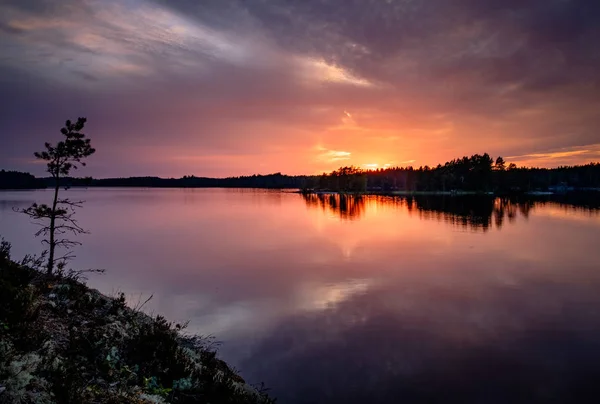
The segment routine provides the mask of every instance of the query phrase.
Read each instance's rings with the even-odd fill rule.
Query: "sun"
[[[379,169],[385,169],[390,167],[392,165],[388,163],[382,165],[378,163],[368,163],[366,164],[362,164],[362,166],[361,166],[364,170],[371,171]]]

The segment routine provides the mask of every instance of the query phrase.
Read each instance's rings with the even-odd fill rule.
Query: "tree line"
[[[5,171],[3,168],[0,172],[0,189],[31,189],[42,188],[46,187],[45,181],[41,179],[36,177],[29,173],[20,172],[16,171]]]
[[[507,165],[502,157],[494,159],[485,153],[455,159],[433,167],[395,167],[373,170],[364,170],[355,166],[342,167],[329,173],[293,176],[278,173],[263,175],[242,176],[221,178],[197,177],[189,174],[181,178],[137,177],[96,179],[90,177],[80,178],[65,176],[58,179],[60,186],[99,187],[143,187],[204,188],[208,187],[239,188],[298,189],[308,191],[324,191],[353,193],[362,192],[391,192],[396,191],[419,192],[443,192],[458,191],[512,193],[536,191],[600,188],[600,163],[590,163],[585,165],[565,166],[550,169],[542,168],[518,167],[513,163]],[[0,189],[18,189],[56,187],[56,177],[36,178],[31,174],[12,171],[1,171],[0,176]]]
[[[59,179],[60,186],[73,187],[136,187],[179,188],[210,188],[214,187],[227,188],[261,188],[276,189],[303,188],[311,176],[292,176],[275,173],[273,174],[218,178],[198,177],[191,175],[180,178],[163,178],[150,176],[144,177],[111,178],[99,179],[88,177],[63,177]],[[0,189],[29,189],[54,187],[56,182],[53,177],[37,178],[28,173],[11,172],[10,176],[0,174]]]
[[[600,188],[600,163],[590,163],[585,165],[565,166],[550,169],[544,168],[517,167],[513,162],[507,166],[502,156],[494,160],[489,154],[485,153],[455,159],[434,167],[424,166],[417,168],[411,167],[396,167],[373,170],[363,170],[353,166],[341,168],[330,173],[324,173],[320,176],[309,178],[304,189],[308,191],[359,192],[383,192],[402,191],[415,192],[419,191],[430,192],[468,191],[479,192],[514,193],[532,191],[549,191],[579,189]]]

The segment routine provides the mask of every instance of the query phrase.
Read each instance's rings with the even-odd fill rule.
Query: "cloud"
[[[335,162],[345,160],[349,160],[352,154],[351,152],[336,150],[329,150],[322,147],[318,147],[319,153],[318,158],[323,161],[330,162]]]
[[[579,164],[583,162],[596,162],[600,161],[600,143],[583,146],[550,150],[544,152],[528,154],[517,156],[511,156],[507,157],[507,161],[518,163],[518,165],[539,166],[549,166],[570,165]]]
[[[14,41],[21,46],[13,48],[14,63],[21,62],[24,57],[29,56],[31,67],[38,73],[55,76],[60,75],[65,64],[106,77],[117,75],[162,73],[171,66],[176,67],[201,68],[201,58],[214,58],[232,63],[244,63],[253,56],[242,41],[236,41],[206,27],[191,23],[185,17],[146,2],[127,2],[88,0],[81,3],[66,3],[51,14],[34,15],[9,5],[3,7],[4,17],[3,25],[20,33]],[[48,60],[57,60],[57,64],[38,69],[42,63]],[[134,8],[128,8],[127,4],[132,4]],[[69,80],[69,76],[63,76],[64,80]]]
[[[306,59],[300,59],[297,64],[301,65],[310,81],[315,82],[348,84],[361,87],[370,87],[374,86],[374,83],[354,75],[345,69],[336,65],[330,64],[323,60],[317,60],[310,58]]]
[[[57,123],[74,114],[87,115],[99,147],[98,160],[129,152],[130,157],[113,170],[122,174],[148,172],[159,168],[134,153],[138,149],[152,150],[155,159],[166,158],[159,150],[193,149],[191,155],[247,156],[235,161],[235,170],[251,171],[260,164],[283,164],[276,170],[295,173],[316,171],[329,156],[315,159],[314,144],[324,144],[334,151],[353,150],[346,160],[351,163],[415,160],[430,165],[466,154],[487,151],[494,155],[521,156],[598,144],[600,140],[600,6],[592,0],[550,1],[455,0],[409,1],[278,0],[249,2],[240,0],[125,0],[5,0],[0,6],[0,92],[11,101],[0,118],[0,122],[9,135],[0,157],[1,166],[9,156],[27,157]],[[215,166],[190,162],[177,168],[186,174],[213,171]],[[219,165],[222,175],[237,174],[224,163]],[[534,157],[541,164],[554,164],[559,159]],[[582,153],[568,157],[571,162],[594,156]]]

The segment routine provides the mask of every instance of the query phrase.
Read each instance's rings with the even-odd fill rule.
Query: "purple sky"
[[[166,176],[196,175],[215,176],[275,172],[316,173],[351,164],[366,167],[393,165],[431,165],[467,154],[487,152],[519,164],[549,166],[600,161],[600,2],[593,0],[205,0],[2,0],[0,7],[0,167],[43,174],[43,165],[36,164],[31,155],[47,141],[56,141],[65,118],[88,117],[87,131],[98,151],[82,175],[105,176],[155,175]]]

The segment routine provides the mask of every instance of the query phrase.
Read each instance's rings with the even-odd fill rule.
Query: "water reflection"
[[[496,198],[311,196],[247,190],[71,189],[71,198],[89,201],[78,214],[81,224],[92,231],[77,252],[77,267],[108,268],[106,275],[90,278],[90,284],[108,294],[120,289],[133,297],[133,305],[143,296],[155,295],[145,308],[175,321],[190,321],[190,332],[215,335],[222,343],[220,354],[252,382],[265,382],[282,404],[431,402],[499,403],[508,402],[585,402],[585,392],[600,396],[596,381],[600,373],[600,249],[596,248],[600,232],[599,200],[572,196],[501,199]],[[41,248],[27,219],[11,210],[15,204],[47,201],[45,192],[20,193],[0,193],[0,231],[13,245],[15,258]]]
[[[514,223],[519,216],[526,220],[533,209],[550,205],[561,208],[566,212],[579,211],[597,217],[600,213],[600,204],[599,199],[593,195],[566,195],[538,197],[502,198],[489,196],[370,196],[327,194],[302,194],[307,207],[320,209],[329,215],[338,217],[344,220],[356,220],[381,206],[394,206],[407,211],[410,215],[417,214],[420,219],[434,220],[465,228],[474,231],[480,230],[485,232],[494,227],[499,230],[506,223]]]
[[[420,403],[500,403],[595,402],[599,391],[596,380],[600,375],[600,316],[594,308],[600,304],[600,297],[592,291],[598,286],[598,277],[592,277],[595,287],[572,283],[557,284],[554,279],[521,279],[518,285],[493,282],[485,274],[462,271],[452,277],[441,277],[448,283],[411,279],[380,286],[320,311],[289,317],[277,324],[242,366],[264,375],[277,387],[282,402],[303,403],[390,403],[397,402]]]
[[[308,207],[315,208],[319,208],[331,215],[335,215],[347,220],[358,219],[364,213],[366,201],[370,197],[365,197],[358,195],[343,195],[318,193],[320,194],[302,194],[303,197]]]

